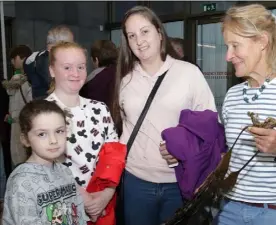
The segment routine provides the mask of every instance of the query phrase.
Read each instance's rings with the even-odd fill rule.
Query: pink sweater
[[[178,125],[181,110],[186,109],[201,111],[208,109],[216,111],[215,101],[212,93],[203,75],[197,67],[187,62],[177,60],[167,55],[165,62],[160,69],[155,75],[151,76],[146,73],[138,63],[132,72],[122,79],[120,93],[120,105],[124,112],[122,112],[123,120],[123,132],[121,138],[121,143],[127,143],[130,135],[135,125],[149,95],[158,77],[169,69],[163,81],[160,86],[133,144],[128,157],[126,167],[127,171],[139,178],[150,182],[159,183],[167,183],[176,182],[175,172],[173,168],[169,168],[167,163],[161,156],[159,149],[159,144],[162,140],[161,133],[164,129]]]

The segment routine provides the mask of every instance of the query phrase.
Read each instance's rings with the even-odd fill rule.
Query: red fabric
[[[99,160],[97,164],[96,169],[87,187],[86,191],[90,193],[94,192],[101,191],[108,187],[115,187],[119,184],[122,172],[125,166],[126,149],[126,145],[122,144],[118,142],[111,142],[109,143],[105,143],[100,151],[99,156]],[[88,222],[88,225],[115,225],[115,216],[116,196],[116,192],[113,197],[107,206],[105,210],[107,215],[99,218],[95,223],[92,222]]]

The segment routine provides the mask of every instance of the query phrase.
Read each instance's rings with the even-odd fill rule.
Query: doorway
[[[221,113],[223,101],[227,92],[227,85],[228,81],[227,77],[233,74],[228,72],[227,62],[225,60],[225,56],[227,49],[224,44],[223,37],[221,33],[221,22],[215,22],[217,23],[197,24],[196,59],[196,63],[201,69],[212,91],[214,96],[217,109],[219,113]]]
[[[232,64],[226,62],[225,57],[227,51],[227,47],[224,43],[223,36],[221,32],[221,20],[223,15],[217,15],[213,16],[209,16],[197,17],[188,19],[187,23],[187,27],[186,34],[188,31],[188,36],[185,38],[192,40],[192,44],[190,50],[191,55],[190,56],[193,60],[200,68],[203,74],[213,93],[218,113],[219,113],[221,117],[222,106],[223,102],[228,89],[234,85],[241,82],[235,77]]]

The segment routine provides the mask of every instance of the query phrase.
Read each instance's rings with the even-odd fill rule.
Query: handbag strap
[[[127,143],[127,150],[126,159],[128,155],[132,145],[136,137],[144,119],[154,98],[155,95],[168,70],[159,76],[148,98],[142,111],[135,125],[133,130]]]

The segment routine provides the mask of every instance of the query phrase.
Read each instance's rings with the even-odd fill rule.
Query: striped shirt
[[[244,102],[243,93],[244,83],[236,85],[230,89],[227,94],[223,105],[222,114],[224,122],[227,142],[229,148],[231,147],[243,127],[252,124],[250,117],[247,114],[248,111],[258,114],[260,122],[262,122],[268,117],[276,118],[276,79],[273,79],[266,87],[261,94],[258,99],[250,103]],[[236,185],[234,187],[226,196],[231,199],[240,201],[256,203],[276,203],[276,162],[274,161],[275,155],[263,153],[259,153],[239,175]],[[228,172],[227,174],[239,170],[253,155],[257,150],[253,136],[249,133],[245,131],[240,137],[233,150]],[[257,93],[258,88],[248,88],[247,94],[250,99]]]

